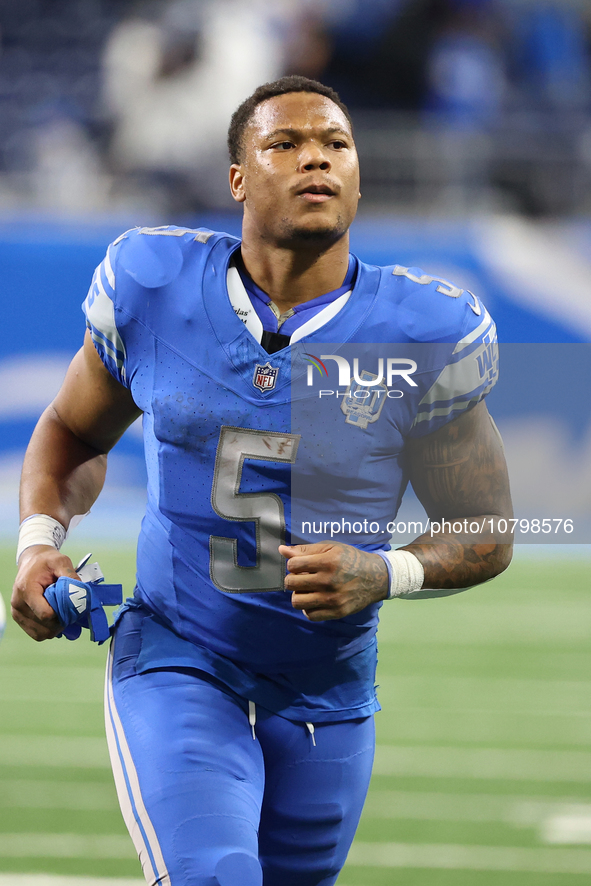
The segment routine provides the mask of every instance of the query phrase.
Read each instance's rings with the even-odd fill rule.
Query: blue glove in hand
[[[103,584],[103,577],[86,582],[63,576],[45,590],[44,595],[48,603],[54,610],[64,628],[61,635],[73,641],[80,636],[82,627],[90,629],[91,640],[101,645],[110,635],[107,617],[103,609],[103,605],[117,605],[122,603],[122,585]]]

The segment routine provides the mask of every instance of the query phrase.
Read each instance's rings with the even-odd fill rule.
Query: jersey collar
[[[271,355],[262,348],[255,320],[249,321],[254,332],[248,329],[245,320],[251,318],[247,307],[256,315],[237,271],[231,278],[232,296],[228,290],[228,272],[233,254],[240,246],[240,241],[227,235],[221,237],[213,246],[204,270],[203,281],[203,303],[213,332],[235,371],[245,378],[250,378],[255,364],[265,364],[269,361],[280,370],[280,379],[271,395],[290,384],[293,347],[287,347]],[[298,330],[298,344],[304,336],[311,346],[317,343],[346,343],[353,340],[375,302],[381,277],[381,270],[357,260],[357,276],[353,290],[339,297],[344,301],[335,300]],[[247,317],[241,317],[236,311],[234,305],[241,311],[247,311]]]

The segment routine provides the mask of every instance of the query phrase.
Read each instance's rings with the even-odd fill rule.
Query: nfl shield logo
[[[262,391],[270,390],[274,388],[276,383],[279,367],[272,367],[268,361],[265,365],[256,365],[253,377],[253,383],[255,387]]]

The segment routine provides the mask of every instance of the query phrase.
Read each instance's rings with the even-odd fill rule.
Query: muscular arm
[[[453,522],[477,523],[489,529],[491,524],[496,528],[499,518],[511,518],[512,510],[507,471],[501,438],[487,410],[486,403],[482,402],[436,432],[414,441],[409,448],[410,480],[430,519],[448,531],[426,533],[404,548],[414,554],[421,562],[425,571],[424,587],[435,589],[461,589],[488,580],[503,571],[511,562],[512,544],[503,542],[499,533],[455,534],[451,531]]]
[[[408,448],[410,479],[417,494],[432,521],[452,523],[464,519],[489,527],[488,519],[511,518],[512,511],[507,472],[500,436],[483,402],[434,433],[412,442]],[[379,556],[340,543],[322,542],[318,544],[279,548],[289,562],[285,587],[292,591],[292,606],[304,611],[310,620],[319,621],[344,617],[386,597],[388,592],[387,566]],[[422,535],[405,548],[421,561],[425,573],[424,588],[454,591],[491,579],[508,566],[511,558],[511,544],[497,538],[457,536],[450,531]]]
[[[32,436],[24,461],[20,494],[21,520],[34,513],[46,513],[67,527],[74,514],[85,513],[96,499],[103,485],[106,469],[106,454],[140,413],[129,392],[113,378],[103,365],[87,332],[83,346],[73,359],[58,395],[41,417]]]
[[[129,392],[112,377],[103,365],[87,332],[83,347],[73,359],[61,389],[54,401],[45,411],[37,424],[26,453],[21,480],[21,520],[33,514],[44,513],[59,521],[66,529],[74,515],[86,513],[101,491],[105,479],[107,453],[140,413]],[[60,631],[53,612],[42,596],[44,589],[61,575],[75,575],[70,559],[49,546],[38,545],[25,549],[19,560],[19,570],[14,586],[12,602],[13,617],[34,639],[45,639]]]

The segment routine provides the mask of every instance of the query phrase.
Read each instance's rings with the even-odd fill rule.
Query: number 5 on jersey
[[[283,502],[277,494],[269,492],[243,493],[239,491],[244,460],[249,458],[256,460],[295,463],[299,435],[224,426],[221,430],[216,456],[211,498],[212,507],[219,516],[229,521],[250,521],[256,524],[256,566],[246,567],[238,565],[237,556],[238,542],[236,538],[210,536],[210,576],[216,587],[230,593],[266,592],[284,590],[285,561],[278,551],[278,546],[285,543],[285,522]]]

